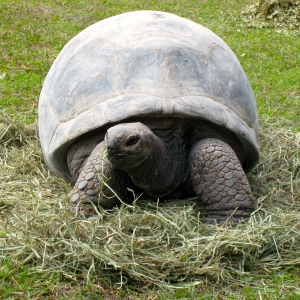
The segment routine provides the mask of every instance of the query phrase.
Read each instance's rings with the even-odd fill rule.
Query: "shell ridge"
[[[215,42],[212,43],[207,47],[206,52],[206,57],[208,68],[209,77],[210,89],[210,96],[213,97],[212,89],[211,74],[210,70],[209,55],[209,51],[211,47],[215,44],[217,43]]]

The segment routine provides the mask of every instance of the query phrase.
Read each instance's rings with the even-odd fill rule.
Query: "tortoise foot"
[[[207,212],[207,223],[213,223],[222,224],[227,221],[237,223],[243,219],[248,219],[255,208],[253,196],[245,173],[235,153],[229,145],[217,139],[210,139],[200,140],[192,147],[189,158],[190,172],[193,188],[198,198],[202,201]]]
[[[70,209],[77,217],[89,217],[95,213],[95,207],[100,206],[105,209],[110,209],[118,205],[121,203],[120,199],[125,199],[127,191],[127,180],[126,182],[127,175],[115,168],[106,157],[105,152],[105,148],[104,141],[94,148],[94,149],[81,170],[70,197]]]

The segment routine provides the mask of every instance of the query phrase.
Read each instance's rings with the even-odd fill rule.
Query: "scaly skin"
[[[126,198],[126,192],[128,185],[127,180],[127,176],[123,171],[116,169],[106,157],[105,152],[105,146],[103,141],[97,146],[96,146],[82,168],[71,194],[70,201],[71,211],[75,213],[76,216],[84,217],[88,217],[94,213],[94,206],[100,206],[107,209],[112,208],[120,203],[118,196],[121,200]],[[105,183],[110,186],[108,188]]]
[[[210,138],[202,140],[194,144],[190,152],[189,161],[190,175],[195,193],[203,203],[207,212],[207,222],[222,224],[233,214],[230,221],[236,223],[243,218],[248,219],[255,208],[254,199],[247,178],[235,153],[227,144],[217,139]]]

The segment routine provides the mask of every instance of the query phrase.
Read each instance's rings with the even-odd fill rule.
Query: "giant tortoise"
[[[252,169],[259,159],[258,136],[258,118],[255,100],[247,78],[236,56],[223,40],[206,28],[191,21],[169,13],[154,11],[134,11],[108,18],[88,27],[68,42],[54,62],[44,82],[39,101],[39,134],[45,160],[50,169],[70,183],[75,184],[70,199],[71,210],[78,216],[86,217],[94,213],[98,205],[108,210],[122,202],[130,201],[131,189],[141,192],[147,199],[180,199],[196,195],[205,208],[208,223],[212,220],[222,224],[230,215],[234,222],[248,218],[255,208],[254,199],[245,173]]]

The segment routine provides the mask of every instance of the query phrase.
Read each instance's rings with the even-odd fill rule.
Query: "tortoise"
[[[249,82],[237,58],[224,41],[208,29],[187,19],[168,13],[156,11],[135,11],[125,13],[105,19],[88,27],[68,42],[54,62],[44,82],[39,101],[39,134],[45,162],[52,171],[74,185],[70,198],[70,206],[75,215],[85,217],[92,215],[99,206],[108,210],[123,202],[131,201],[131,189],[142,193],[145,199],[181,199],[195,196],[203,205],[209,222],[224,223],[230,215],[233,222],[248,218],[255,209],[255,202],[246,175],[259,161],[258,132],[258,118],[256,104]]]

